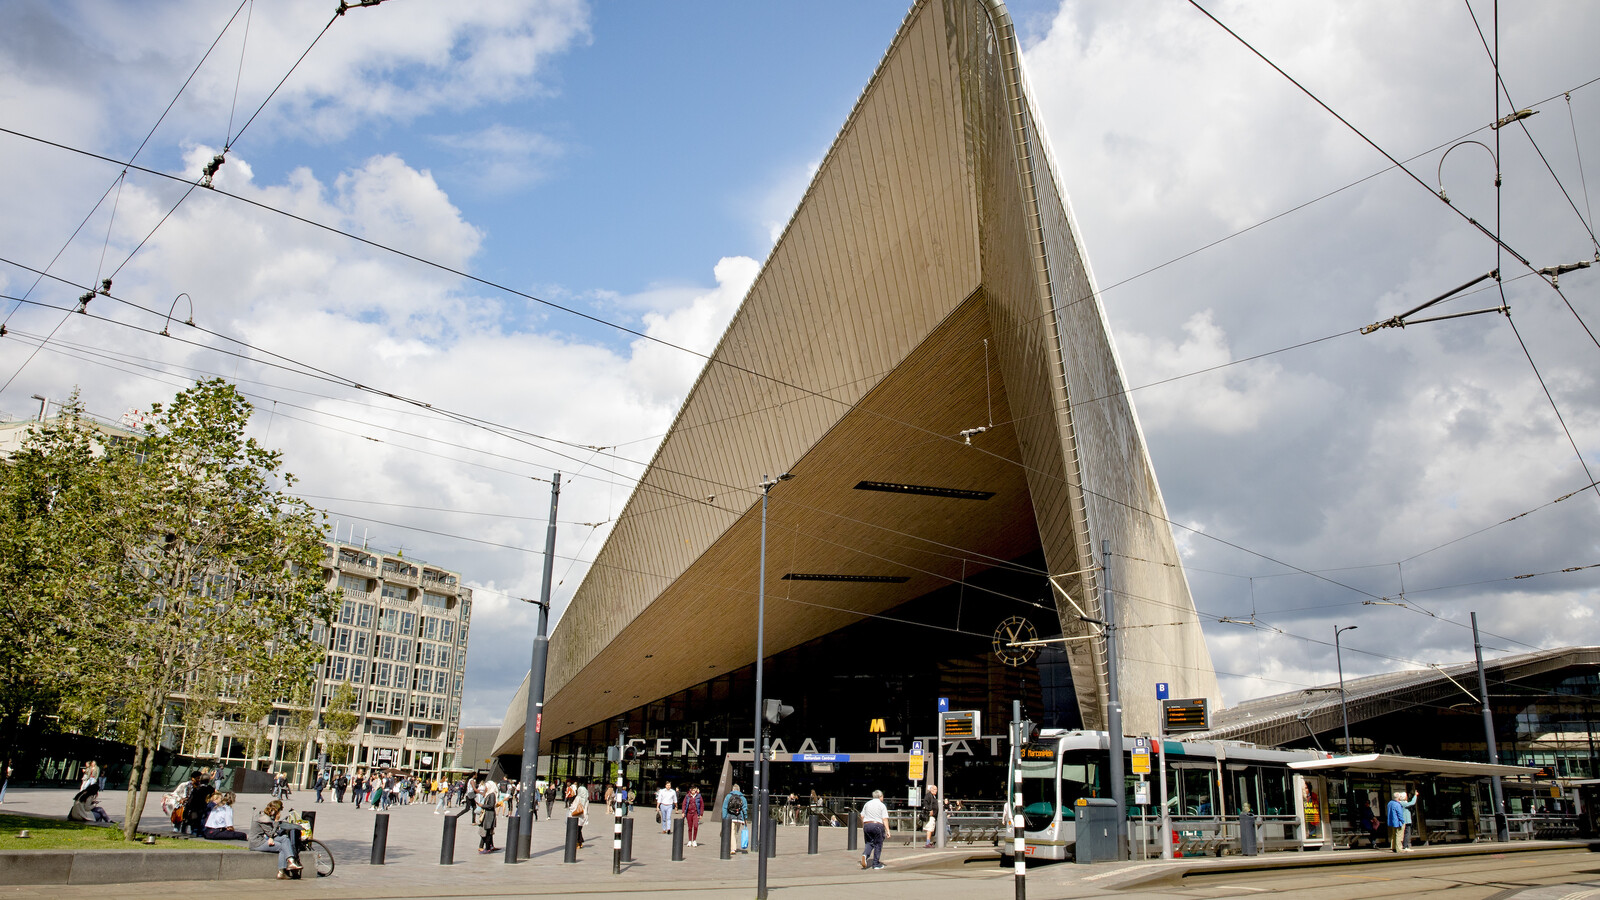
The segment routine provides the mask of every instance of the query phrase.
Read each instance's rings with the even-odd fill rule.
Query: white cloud
[[[649,313],[644,316],[646,334],[671,344],[709,355],[745,296],[759,271],[760,263],[747,257],[727,257],[719,260],[714,270],[718,287],[695,296],[687,305],[665,313]],[[631,379],[636,389],[647,393],[658,402],[674,409],[679,405],[704,365],[705,360],[655,342],[638,339],[632,343],[633,354],[629,366]]]
[[[462,158],[457,168],[462,180],[480,192],[512,193],[544,180],[549,175],[549,166],[566,152],[566,148],[557,141],[542,134],[497,122],[475,133],[439,136],[436,140],[457,153]]]
[[[1600,625],[1571,609],[1592,609],[1600,598],[1593,572],[1500,581],[1592,561],[1597,507],[1592,493],[1548,504],[1587,480],[1505,319],[1486,316],[1330,340],[1134,393],[1172,518],[1204,524],[1205,535],[1177,532],[1199,608],[1221,615],[1249,615],[1253,599],[1263,621],[1321,641],[1334,624],[1361,624],[1344,648],[1347,675],[1471,658],[1471,642],[1461,623],[1473,608],[1504,650],[1600,641]],[[1026,53],[1029,79],[1098,276],[1131,384],[1139,385],[1332,335],[1393,315],[1496,266],[1494,247],[1424,188],[1390,172],[1253,229],[1258,224],[1385,167],[1381,156],[1192,7],[1148,3],[1063,3],[1050,29]],[[1483,50],[1465,9],[1440,1],[1390,7],[1222,2],[1209,9],[1387,149],[1404,158],[1489,123],[1494,108]],[[1585,35],[1600,25],[1600,13],[1582,5],[1556,3],[1501,18],[1503,73],[1518,104],[1557,97],[1529,126],[1570,190],[1581,191],[1562,92],[1592,79]],[[1506,298],[1579,446],[1591,457],[1600,446],[1600,393],[1593,345],[1558,299],[1505,256]],[[1501,133],[1506,235],[1544,264],[1591,255],[1588,238],[1520,131]],[[1225,625],[1207,625],[1209,644],[1229,701],[1332,679],[1333,647]],[[1478,148],[1452,154],[1443,176],[1456,207],[1493,222],[1492,167]],[[1600,93],[1589,87],[1572,94],[1579,145],[1600,143]],[[1398,597],[1403,587],[1416,603],[1455,623],[1394,607],[1361,606],[1367,595]],[[1491,282],[1434,313],[1492,306],[1500,297]],[[1437,150],[1411,166],[1432,188],[1440,154]],[[1538,506],[1540,511],[1451,545],[1446,543]],[[1290,566],[1322,571],[1325,580],[1297,573]]]

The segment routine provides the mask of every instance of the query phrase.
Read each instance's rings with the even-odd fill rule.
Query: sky
[[[462,722],[498,724],[526,668],[537,597],[551,472],[563,472],[553,598],[559,616],[701,365],[643,337],[711,350],[905,15],[905,3],[624,3],[530,0],[475,4],[396,0],[334,16],[332,2],[10,2],[0,5],[0,288],[8,331],[0,340],[0,412],[21,419],[78,389],[88,410],[111,420],[167,399],[195,377],[233,378],[256,404],[253,435],[274,447],[341,536],[460,571],[477,592]],[[1190,3],[1014,2],[1030,89],[1093,266],[1228,703],[1334,680],[1333,628],[1339,627],[1347,677],[1470,659],[1469,611],[1479,613],[1488,656],[1599,641],[1600,529],[1600,429],[1600,266],[1560,275],[1560,294],[1471,223],[1475,219],[1536,268],[1596,259],[1590,207],[1600,189],[1600,8],[1574,0],[1521,3],[1499,18],[1500,77],[1512,101],[1537,113],[1496,133],[1491,4],[1232,0],[1201,5],[1304,87],[1304,92]],[[1356,333],[1499,267],[1510,317],[1494,314]],[[1455,312],[1501,305],[1492,279],[1437,308]],[[226,146],[215,187],[256,204],[187,185]],[[114,288],[73,315],[83,288],[110,277]],[[432,405],[431,410],[347,387],[353,381]],[[517,430],[494,435],[462,418]]]

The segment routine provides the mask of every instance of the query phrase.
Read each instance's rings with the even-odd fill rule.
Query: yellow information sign
[[[925,757],[919,754],[910,756],[908,778],[911,780],[920,780],[924,778],[925,762]]]
[[[1131,770],[1133,774],[1150,774],[1151,770],[1150,756],[1149,753],[1140,753],[1136,752],[1132,754],[1132,761]]]

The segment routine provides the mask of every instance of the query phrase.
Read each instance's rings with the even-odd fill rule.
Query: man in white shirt
[[[887,835],[887,808],[883,801],[883,794],[880,789],[872,792],[872,799],[865,803],[861,811],[866,848],[860,859],[861,868],[881,869],[886,867],[881,863],[881,853],[884,841]]]
[[[658,817],[662,828],[662,833],[671,833],[673,825],[673,813],[677,800],[677,794],[669,781],[662,788],[658,790],[657,797]]]

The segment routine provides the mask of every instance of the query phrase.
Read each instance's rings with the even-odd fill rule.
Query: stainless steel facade
[[[749,663],[754,654],[759,490],[762,477],[791,471],[796,477],[772,490],[766,648],[773,654],[1037,551],[1058,585],[1040,633],[1086,634],[1078,615],[1101,613],[1100,545],[1109,540],[1122,625],[1124,647],[1120,672],[1129,730],[1154,730],[1153,682],[1170,682],[1175,696],[1218,698],[1216,682],[1142,435],[1077,232],[1027,95],[1009,19],[995,0],[925,0],[914,5],[553,634],[542,743]],[[1104,728],[1106,670],[1103,644],[1093,639],[1067,644],[1083,723]],[[858,489],[871,481],[986,493],[985,500]],[[523,698],[509,707],[498,750],[521,748]],[[871,581],[784,579],[791,575],[868,576]]]

